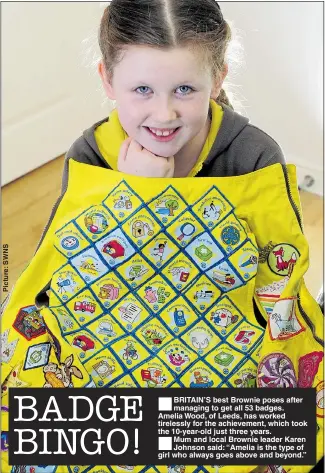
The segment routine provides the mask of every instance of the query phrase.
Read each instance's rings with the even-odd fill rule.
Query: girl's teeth
[[[149,128],[151,132],[152,132],[158,136],[167,136],[171,134],[175,131],[175,129],[173,130],[166,131],[154,130],[150,128]]]

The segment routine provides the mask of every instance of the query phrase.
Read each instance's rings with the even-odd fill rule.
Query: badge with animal
[[[277,339],[282,340],[289,339],[305,330],[305,329],[300,322],[297,317],[296,312],[296,300],[297,299],[293,298],[278,300],[274,305],[272,313],[269,315],[268,322],[270,337],[273,341]]]
[[[64,362],[58,363],[49,362],[46,366],[43,367],[43,372],[45,380],[43,387],[48,388],[69,388],[74,387],[74,378],[79,379],[83,379],[83,375],[79,368],[73,364],[74,362],[74,355],[72,354],[66,358]]]
[[[299,251],[293,245],[286,243],[274,244],[271,242],[263,248],[259,250],[259,262],[266,262],[267,260],[268,265],[272,272],[280,276],[286,276],[290,277],[300,255]]]

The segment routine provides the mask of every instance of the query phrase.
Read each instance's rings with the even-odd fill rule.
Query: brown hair
[[[210,64],[213,75],[217,80],[219,76],[225,61],[225,54],[231,38],[231,31],[229,25],[224,19],[218,3],[212,0],[112,0],[109,6],[105,9],[100,23],[99,42],[105,68],[109,74],[113,74],[114,67],[122,58],[123,48],[128,45],[146,45],[159,48],[190,47],[200,51],[205,65]],[[232,107],[223,88],[216,102]]]

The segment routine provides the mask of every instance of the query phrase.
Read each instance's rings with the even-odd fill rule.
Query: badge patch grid
[[[234,207],[214,186],[198,201],[190,206],[172,186],[168,186],[163,192],[146,203],[123,181],[101,202],[67,223],[57,234],[64,235],[64,244],[72,249],[69,253],[55,246],[67,259],[66,264],[55,273],[59,274],[65,269],[64,277],[72,275],[76,293],[66,279],[54,279],[57,299],[67,316],[58,318],[58,308],[50,307],[59,324],[62,338],[80,349],[79,359],[96,377],[95,386],[110,386],[127,377],[138,387],[155,386],[233,386],[234,373],[246,364],[258,367],[253,355],[262,340],[263,329],[250,323],[231,301],[231,291],[247,283],[256,273],[253,256],[258,250],[235,215]],[[251,267],[245,272],[233,264],[245,264]],[[70,241],[68,232],[63,230],[74,229]],[[249,248],[248,258],[241,248]],[[65,288],[71,292],[64,300]],[[82,261],[82,272],[76,262]],[[110,284],[99,284],[106,279]],[[71,326],[65,329],[64,321]],[[81,242],[76,246],[77,236]]]

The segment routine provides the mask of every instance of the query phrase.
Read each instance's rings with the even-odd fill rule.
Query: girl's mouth
[[[157,132],[159,133],[158,135],[155,129],[151,129],[148,127],[144,127],[150,135],[150,136],[154,138],[155,141],[163,142],[167,142],[173,140],[178,134],[181,127],[179,127],[173,130],[170,130],[162,132]]]

